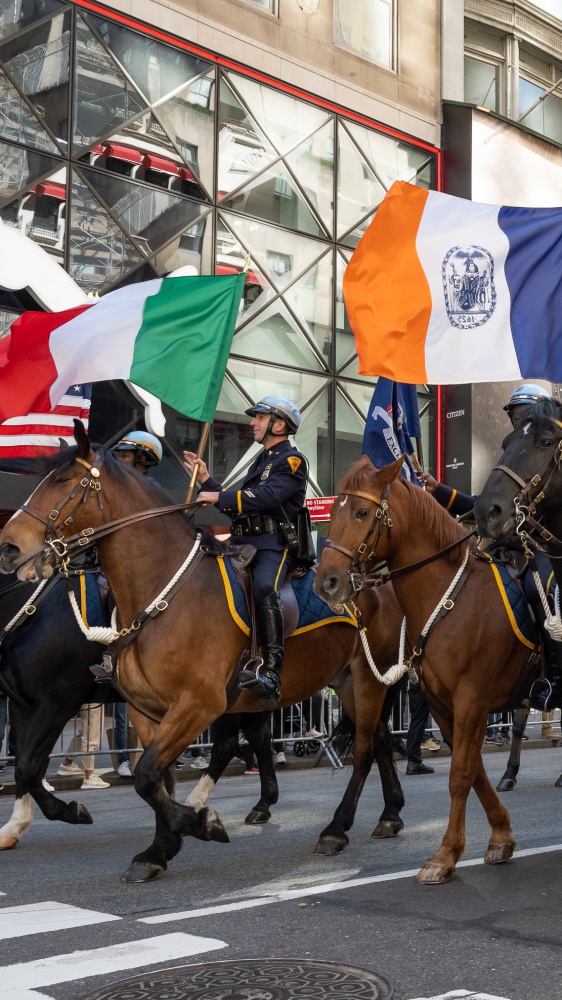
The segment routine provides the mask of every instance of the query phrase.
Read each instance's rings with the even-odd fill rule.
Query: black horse
[[[115,699],[113,688],[95,682],[89,667],[100,662],[104,647],[99,643],[89,641],[77,626],[63,579],[59,577],[33,615],[24,617],[19,625],[5,635],[0,647],[0,689],[10,698],[10,720],[16,733],[15,802],[11,817],[0,829],[0,850],[14,847],[31,824],[34,800],[47,818],[74,824],[91,824],[93,820],[87,808],[78,801],[65,802],[44,788],[42,784],[51,750],[66,725],[77,713],[83,704],[93,704]],[[251,825],[265,823],[271,818],[270,808],[277,802],[279,793],[271,749],[270,712],[231,714],[220,717],[215,724],[215,735],[209,767],[191,795],[206,797],[239,749],[238,733],[242,730],[256,756],[260,774],[260,798],[244,820]],[[387,720],[391,704],[392,691],[382,718],[373,736],[368,763],[362,758],[355,768],[347,791],[330,825],[347,842],[345,832],[352,824],[358,796],[357,780],[363,781],[376,753],[385,804],[385,808],[374,835],[381,837],[393,836],[403,826],[399,813],[403,805],[403,796],[394,764]],[[0,593],[0,633],[33,594],[36,584],[18,583],[13,576],[3,577],[4,586]],[[341,694],[353,705],[352,680],[348,671],[341,675]],[[78,579],[70,577],[70,583],[79,604]]]

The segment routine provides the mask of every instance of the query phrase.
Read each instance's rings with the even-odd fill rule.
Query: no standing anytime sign
[[[322,497],[306,499],[305,503],[309,511],[310,517],[312,522],[322,522],[330,520],[330,508],[337,497]]]

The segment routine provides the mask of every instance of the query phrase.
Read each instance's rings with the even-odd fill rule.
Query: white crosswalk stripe
[[[465,990],[454,990],[454,991],[429,998],[424,998],[420,997],[416,998],[412,998],[412,1000],[508,1000],[508,998],[504,998],[486,993],[478,992],[476,993]]]
[[[0,908],[0,939],[9,939],[36,933],[69,929],[104,922],[121,920],[121,917],[90,910],[52,901],[46,901],[37,903],[12,907]]]

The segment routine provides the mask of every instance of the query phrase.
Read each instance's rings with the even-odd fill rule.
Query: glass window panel
[[[519,76],[519,116],[524,115],[527,110],[545,93],[545,89],[536,85]],[[544,134],[544,101],[522,119],[522,124],[527,127],[536,131]]]
[[[307,342],[303,333],[298,324],[281,299],[278,299],[252,319],[235,333],[232,345],[232,353],[281,364],[322,371],[322,365]]]
[[[38,152],[0,142],[0,203],[11,200],[20,191],[30,187],[41,178],[56,170],[60,170],[60,162],[51,157]]]
[[[352,122],[346,122],[345,127],[359,147],[377,178],[386,190],[397,180],[404,180],[414,184],[420,184],[420,175],[432,167],[436,158],[430,153]]]
[[[112,21],[88,14],[88,19],[112,53],[150,103],[155,104],[181,88],[189,81],[210,69],[210,63],[173,46],[162,43],[146,35],[132,31]]]
[[[12,36],[0,46],[0,60],[19,89],[30,101],[39,117],[43,120],[54,136],[58,144],[64,148],[68,140],[70,14],[59,15],[28,30]]]
[[[544,102],[544,135],[562,144],[562,99],[553,95],[549,95]]]
[[[308,138],[285,158],[294,175],[298,178],[300,186],[320,216],[327,230],[331,233],[333,229],[334,183],[334,169],[333,156],[334,130],[333,121]]]
[[[58,149],[42,125],[4,73],[0,69],[0,135],[8,139],[19,142],[52,153],[58,153]]]
[[[251,180],[248,185],[231,197],[227,197],[222,203],[224,207],[274,223],[316,236],[325,236],[326,233],[300,193],[298,185],[282,162],[279,161]]]
[[[338,129],[338,188],[337,197],[338,238],[351,229],[359,220],[378,206],[384,197],[386,190],[341,123]]]
[[[341,242],[354,249],[358,244],[368,226],[374,217],[375,212],[373,212],[364,219],[357,223],[350,232],[340,237]]]
[[[363,452],[362,445],[365,422],[350,404],[340,391],[336,391],[335,422],[334,490],[338,490],[338,485],[354,463],[360,459]]]
[[[229,73],[228,78],[245,104],[275,147],[281,152],[286,152],[332,118],[327,112],[313,105],[295,98],[278,90],[263,85],[244,77]]]
[[[88,291],[103,291],[123,278],[143,262],[142,257],[102,206],[97,202],[93,194],[77,174],[73,171],[72,184],[72,203],[70,234],[70,273],[80,286]]]
[[[208,275],[212,272],[213,245],[212,240],[212,216],[209,211],[204,217],[198,219],[154,257],[153,264],[158,274],[165,275],[180,268],[188,268],[193,269],[189,273]]]
[[[238,324],[248,319],[263,308],[270,301],[275,297],[276,293],[264,274],[255,261],[251,260],[249,267],[238,319]],[[224,222],[223,218],[219,215],[217,225],[216,274],[240,273],[244,268],[248,251],[240,242]]]
[[[464,96],[467,103],[476,104],[497,111],[497,102],[499,71],[499,66],[465,55],[464,64]]]
[[[81,17],[77,15],[76,38],[76,88],[74,112],[74,150],[92,145],[100,138],[122,127],[145,108],[145,103]]]
[[[250,404],[243,394],[239,392],[229,379],[225,377],[222,387],[212,428],[212,475],[222,484],[232,484],[242,479],[247,469],[260,450],[260,446],[254,443],[253,436],[249,426],[250,418],[244,413]]]
[[[46,178],[15,200],[0,207],[0,218],[5,225],[18,229],[21,233],[42,246],[62,262],[64,255],[66,207],[66,167],[59,167],[55,173]]]
[[[477,47],[494,53],[501,54],[503,49],[503,40],[500,36],[496,36],[477,29],[465,21],[464,37],[466,45]]]
[[[366,58],[391,67],[393,61],[392,54],[392,23],[393,19],[392,0],[334,0],[335,41]]]
[[[251,400],[255,402],[268,395],[279,395],[295,403],[301,410],[304,405],[322,386],[326,380],[319,376],[305,371],[269,367],[261,362],[230,358],[228,368]]]
[[[186,228],[201,214],[202,206],[196,202],[177,197],[163,189],[153,189],[137,184],[108,171],[102,172],[84,170],[84,175],[110,210],[122,228],[127,234],[135,237],[146,253],[152,253],[173,239],[182,230]]]
[[[330,418],[330,391],[328,385],[309,405],[302,410],[302,421],[295,442],[297,446],[307,458],[309,467],[309,482],[306,496],[331,495],[332,484],[331,463]]]
[[[6,37],[27,27],[36,21],[53,13],[68,9],[68,5],[57,0],[16,0],[0,0],[0,38]]]
[[[332,362],[332,255],[330,252],[320,260],[304,275],[284,292],[284,297],[298,321],[315,343],[327,367],[331,368]]]
[[[207,75],[199,78],[167,101],[158,105],[155,113],[171,137],[190,171],[204,186],[210,192],[213,186],[215,123],[215,71],[213,68]]]
[[[225,223],[240,241],[242,246],[246,247],[273,286],[281,290],[285,288],[314,263],[327,249],[326,244],[282,230],[245,218],[226,213],[220,213]]]
[[[147,281],[160,276],[149,263],[145,263],[135,271],[128,274],[124,279],[117,282],[111,286],[111,291],[121,287],[132,284]]]
[[[272,13],[276,13],[276,6],[277,0],[247,0],[245,1],[264,10],[266,10]]]
[[[228,85],[224,77],[221,77],[219,96],[219,136],[218,159],[218,199],[222,198],[229,192],[239,187],[278,156],[276,151],[244,106]]]
[[[357,356],[355,355],[347,365],[342,370],[340,374],[347,378],[355,378],[359,379],[363,382],[368,383],[372,385],[376,382],[376,378],[365,376],[359,374],[359,361]]]
[[[0,337],[3,337],[10,332],[11,324],[17,319],[20,314],[19,313],[0,308]]]
[[[343,295],[343,276],[348,263],[338,251],[336,255],[336,313],[335,322],[336,344],[336,368],[339,368],[355,354],[355,339],[349,323]]]

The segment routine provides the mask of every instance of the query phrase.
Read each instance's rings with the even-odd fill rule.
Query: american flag
[[[71,385],[60,402],[52,411],[44,413],[31,413],[25,416],[12,417],[0,425],[0,459],[25,458],[51,454],[60,451],[60,439],[70,445],[74,444],[74,433],[73,418],[79,418],[88,429],[92,388],[91,383]]]

